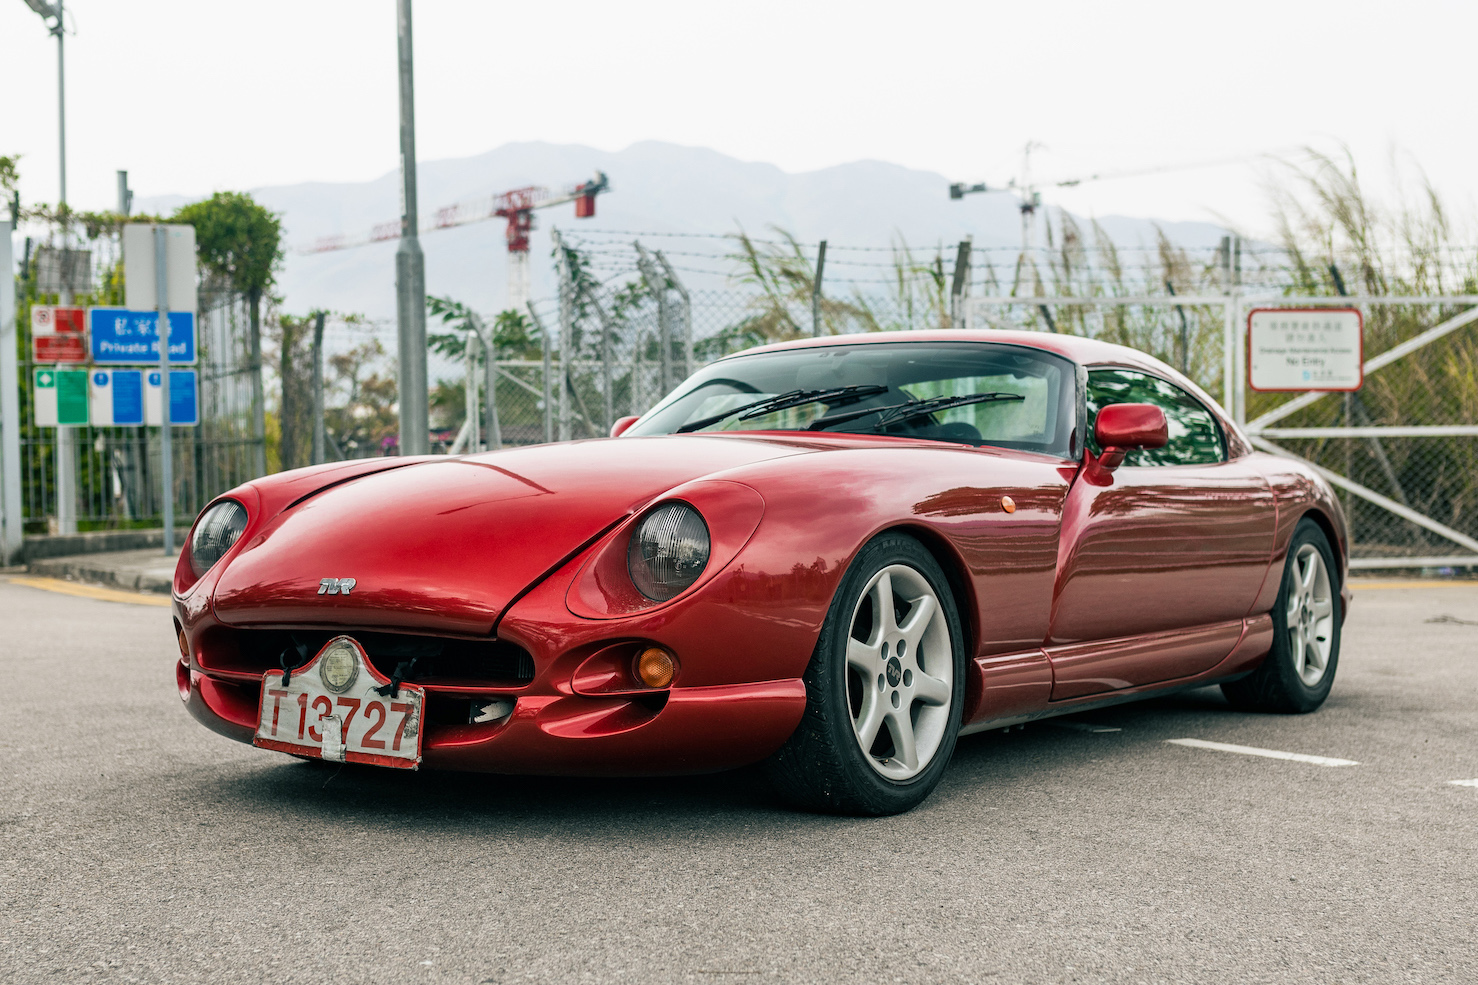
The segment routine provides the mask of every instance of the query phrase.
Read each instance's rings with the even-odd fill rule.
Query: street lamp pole
[[[65,207],[67,198],[65,96],[63,0],[56,0],[55,7],[56,23],[52,31],[58,42],[58,102],[59,120],[60,202]]]
[[[59,210],[62,222],[63,248],[68,247],[66,153],[64,42],[64,2],[57,0],[54,4],[41,0],[25,0],[40,17],[55,19],[50,31],[57,39],[59,150]],[[57,426],[56,430],[55,451],[56,531],[61,534],[76,534],[76,484],[74,435],[70,427]],[[69,305],[73,302],[72,293],[64,279],[59,295],[60,304]]]
[[[411,0],[397,0],[401,176],[401,235],[396,255],[397,311],[399,345],[399,448],[402,455],[422,455],[428,453],[429,445],[424,256],[419,243],[415,144]]]

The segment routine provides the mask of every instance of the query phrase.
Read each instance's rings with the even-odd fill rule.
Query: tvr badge
[[[317,595],[349,595],[358,582],[353,578],[322,578],[318,590]]]

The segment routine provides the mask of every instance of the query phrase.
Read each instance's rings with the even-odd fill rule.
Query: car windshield
[[[1030,347],[992,343],[954,342],[901,342],[834,345],[745,355],[722,360],[699,371],[625,432],[630,435],[783,430],[835,433],[877,433],[977,445],[986,444],[1070,457],[1076,391],[1074,367],[1068,360]],[[968,397],[976,399],[926,414],[911,415],[888,409],[913,402]],[[879,413],[857,413],[875,407]]]

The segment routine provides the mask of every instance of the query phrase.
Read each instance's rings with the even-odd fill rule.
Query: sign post
[[[161,422],[161,465],[163,532],[163,550],[166,555],[172,555],[174,546],[172,430],[169,412],[171,408],[170,393],[169,343],[172,337],[169,313],[167,244],[167,231],[162,227],[155,226],[154,231],[156,287],[158,322],[159,351],[163,414]]]
[[[12,253],[12,227],[9,221],[0,221],[0,565],[8,565],[18,557],[22,544],[23,527],[21,486],[19,390],[14,265]]]
[[[196,307],[195,256],[195,229],[188,225],[131,224],[124,227],[123,237],[127,307],[133,311],[153,308],[157,314],[156,328],[161,399],[161,469],[164,554],[174,554],[174,505],[172,439],[171,360],[177,343],[170,311],[175,307],[193,315]],[[193,320],[189,326],[187,349],[192,361],[194,352]]]

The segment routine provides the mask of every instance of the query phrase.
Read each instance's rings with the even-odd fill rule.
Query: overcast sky
[[[422,161],[471,155],[510,141],[576,142],[614,151],[644,138],[702,146],[798,172],[869,157],[994,185],[1018,172],[1025,143],[1040,142],[1032,167],[1041,181],[1241,156],[1251,162],[1043,190],[1047,201],[1085,213],[1188,219],[1229,218],[1254,232],[1266,226],[1265,157],[1312,143],[1328,148],[1347,143],[1380,184],[1393,149],[1422,166],[1462,214],[1478,199],[1478,129],[1472,130],[1471,43],[1478,25],[1478,5],[1470,2],[1149,2],[871,2],[654,2],[517,3],[420,0],[415,9],[418,150]],[[77,208],[112,208],[115,169],[127,168],[138,196],[377,177],[398,165],[394,0],[254,0],[250,3],[75,0],[68,3],[67,76],[69,198]],[[56,44],[23,0],[0,0],[0,154],[22,153],[22,195],[47,202],[57,197]],[[550,175],[544,183],[558,185],[584,176]]]

